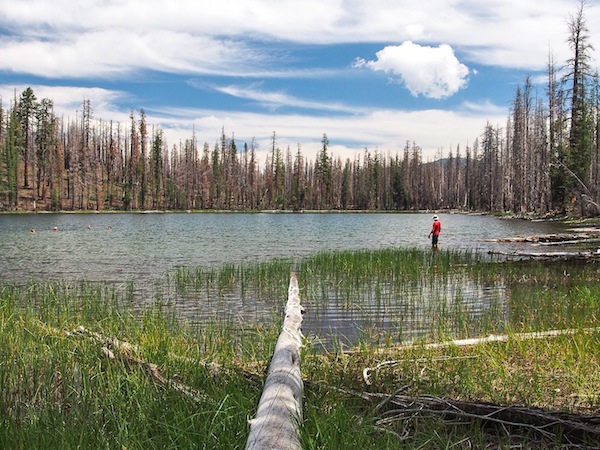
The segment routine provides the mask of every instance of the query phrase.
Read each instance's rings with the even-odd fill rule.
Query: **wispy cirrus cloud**
[[[18,73],[25,73],[48,78],[102,78],[125,79],[137,72],[147,70],[162,72],[186,74],[225,75],[229,76],[244,75],[249,72],[262,72],[262,67],[272,58],[261,49],[250,47],[242,42],[214,38],[209,36],[187,34],[169,30],[154,30],[139,34],[124,29],[91,31],[54,35],[45,39],[10,37],[3,39],[0,43],[0,70]]]
[[[549,49],[560,51],[565,39],[564,28],[566,14],[575,7],[572,0],[547,0],[543,8],[534,2],[518,0],[495,1],[482,3],[478,0],[413,2],[405,0],[337,1],[306,0],[300,9],[296,0],[253,0],[222,0],[207,7],[206,3],[183,0],[124,0],[120,1],[88,0],[73,3],[67,0],[0,0],[0,22],[2,26],[0,45],[0,70],[75,77],[79,76],[128,74],[139,69],[226,74],[227,69],[235,76],[247,71],[258,73],[277,72],[275,61],[283,56],[271,54],[268,44],[285,42],[303,45],[330,45],[350,43],[391,43],[390,49],[408,41],[435,48],[442,43],[459,50],[472,63],[512,67],[543,69]],[[595,39],[600,32],[600,13],[593,3],[589,11],[589,25]]]
[[[262,107],[271,111],[288,108],[310,110],[323,112],[325,111],[350,114],[363,113],[369,109],[355,106],[351,106],[340,102],[328,102],[302,99],[282,91],[268,91],[261,89],[261,83],[255,83],[247,86],[236,85],[218,86],[213,86],[216,91],[235,97],[245,99],[260,104]]]

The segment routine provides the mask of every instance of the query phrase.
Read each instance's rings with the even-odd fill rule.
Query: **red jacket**
[[[441,222],[437,220],[434,220],[432,228],[431,233],[436,236],[440,234],[441,230]]]

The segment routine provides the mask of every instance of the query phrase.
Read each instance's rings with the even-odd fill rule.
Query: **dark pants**
[[[435,234],[433,234],[432,237],[432,246],[437,246],[438,242],[439,235]]]

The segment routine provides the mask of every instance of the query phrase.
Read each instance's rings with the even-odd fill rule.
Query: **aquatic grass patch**
[[[487,280],[486,274],[497,273],[488,269],[485,259],[471,252],[451,251],[432,252],[420,249],[386,249],[388,250],[324,253],[301,261],[302,272],[308,285],[304,303],[308,310],[323,315],[337,307],[336,320],[341,325],[353,314],[355,320],[339,331],[343,335],[352,333],[352,329],[368,329],[373,324],[380,324],[378,328],[384,337],[372,335],[380,342],[399,341],[420,337],[427,338],[451,334],[457,336],[478,332],[473,315],[484,315],[478,305],[491,297],[496,311],[501,303],[498,294],[502,292],[502,283],[494,282],[493,287],[481,296],[483,279]],[[310,327],[311,318],[306,317]],[[453,317],[448,308],[454,311]]]
[[[553,328],[564,328],[596,326],[600,315],[600,278],[594,266],[580,266],[564,263],[546,264],[542,270],[538,269],[533,273],[521,270],[516,274],[506,278],[510,280],[510,323],[516,330],[537,330]]]
[[[569,283],[588,283],[584,271],[558,265],[550,268],[535,262],[501,261],[468,250],[447,250],[433,251],[421,249],[394,248],[376,250],[328,251],[295,260],[287,259],[229,264],[221,268],[178,268],[176,279],[183,280],[169,300],[200,324],[211,313],[220,317],[232,313],[242,320],[248,320],[255,324],[268,324],[274,318],[280,317],[290,271],[297,272],[304,306],[306,310],[304,329],[309,336],[352,346],[363,340],[371,340],[370,345],[389,344],[417,339],[440,340],[503,332],[511,328],[529,330],[566,326],[575,320],[565,318],[574,312],[560,311],[562,320],[550,308],[556,309],[557,301],[542,302],[543,291],[557,296],[555,285],[567,278],[561,273],[568,269]],[[545,322],[529,320],[519,325],[529,313],[537,313]],[[586,307],[571,302],[573,311]],[[589,307],[593,294],[584,304]],[[529,298],[528,289],[537,299]]]
[[[503,333],[510,330],[531,331],[591,324],[597,316],[595,279],[600,279],[596,265],[582,267],[561,262],[544,264],[538,261],[510,261],[468,250],[449,249],[437,251],[413,248],[390,248],[376,250],[326,251],[302,258],[228,264],[220,268],[178,268],[176,277],[180,282],[169,300],[188,318],[199,324],[216,317],[249,322],[255,325],[270,325],[273,319],[281,317],[290,271],[297,272],[305,314],[304,329],[307,336],[328,346],[389,345],[420,339],[430,341]],[[590,318],[586,309],[594,312]]]
[[[259,261],[236,264],[225,264],[217,268],[205,266],[195,267],[180,266],[176,268],[174,272],[168,275],[168,282],[173,283],[176,295],[199,294],[208,298],[218,299],[233,291],[239,292],[244,299],[246,291],[250,289],[253,295],[262,295],[266,297],[272,297],[279,294],[282,290],[282,284],[286,290],[290,272],[294,270],[294,262],[286,259],[276,259],[269,261]]]

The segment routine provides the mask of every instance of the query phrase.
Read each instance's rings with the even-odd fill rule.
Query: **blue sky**
[[[93,0],[0,0],[0,98],[5,109],[29,85],[39,98],[54,99],[56,114],[74,119],[84,100],[91,100],[93,118],[128,123],[131,110],[145,109],[149,123],[162,127],[170,147],[196,135],[200,145],[216,143],[223,128],[240,146],[254,138],[261,151],[266,151],[274,131],[281,150],[301,148],[305,156],[314,157],[326,132],[333,156],[350,157],[365,149],[395,155],[410,141],[422,147],[425,160],[474,143],[487,122],[504,127],[515,91],[529,74],[544,96],[545,71],[550,53],[559,65],[569,58],[567,19],[578,11],[579,0],[449,0],[406,1],[402,0]],[[585,14],[595,50],[592,55],[595,66],[600,45],[600,0],[588,0]]]

